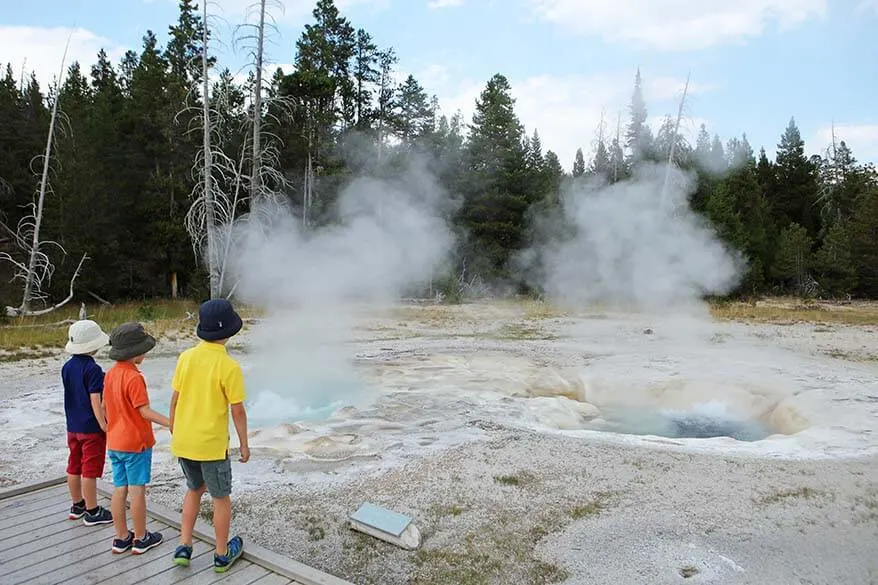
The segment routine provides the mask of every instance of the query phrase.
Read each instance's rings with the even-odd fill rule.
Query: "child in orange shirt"
[[[146,531],[146,506],[145,489],[151,478],[152,447],[156,444],[151,422],[170,427],[169,419],[150,408],[145,380],[138,367],[143,361],[146,353],[155,346],[156,340],[145,332],[140,323],[124,323],[111,332],[109,357],[117,362],[105,375],[104,388],[104,401],[107,418],[107,449],[112,468],[115,489],[111,501],[111,507],[116,534],[111,551],[118,554],[131,550],[133,554],[142,554],[162,543],[162,533]],[[131,498],[131,513],[134,531],[129,531],[126,519],[126,502],[130,492]]]

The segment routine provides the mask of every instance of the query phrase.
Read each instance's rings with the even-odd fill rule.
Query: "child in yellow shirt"
[[[226,572],[243,553],[243,540],[238,536],[229,539],[231,519],[231,493],[232,473],[230,460],[228,422],[230,409],[240,444],[240,462],[246,462],[250,457],[247,433],[247,417],[244,405],[246,395],[242,371],[238,362],[227,354],[225,343],[242,329],[242,321],[227,299],[213,299],[200,306],[197,334],[202,341],[179,356],[172,383],[173,392],[170,407],[170,417],[172,434],[171,449],[180,462],[188,487],[183,503],[180,544],[174,553],[174,564],[188,567],[191,557],[194,525],[200,511],[201,498],[206,490],[212,498],[216,546],[214,568],[216,572]]]

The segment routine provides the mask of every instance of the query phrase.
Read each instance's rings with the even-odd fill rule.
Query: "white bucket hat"
[[[109,341],[108,335],[103,332],[98,324],[91,320],[81,320],[73,323],[68,330],[68,341],[65,347],[66,352],[74,355],[85,354],[89,354],[98,350],[107,345]]]

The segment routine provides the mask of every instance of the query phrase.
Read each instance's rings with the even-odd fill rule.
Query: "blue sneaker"
[[[129,536],[125,539],[114,538],[112,545],[112,552],[115,554],[121,554],[126,552],[132,548],[134,540],[134,535],[133,531],[129,531]]]
[[[107,524],[111,524],[113,520],[111,512],[102,507],[98,507],[96,512],[93,514],[86,511],[83,518],[83,524],[86,526],[91,526]]]
[[[223,573],[229,570],[234,563],[243,553],[243,542],[242,538],[238,536],[234,536],[228,543],[228,549],[226,555],[220,555],[214,554],[214,568],[216,573]]]
[[[173,563],[178,566],[189,566],[193,550],[192,546],[188,545],[179,545],[174,552]]]
[[[144,538],[134,540],[132,551],[132,554],[138,555],[142,554],[155,547],[161,544],[163,540],[162,534],[157,532],[147,532]]]

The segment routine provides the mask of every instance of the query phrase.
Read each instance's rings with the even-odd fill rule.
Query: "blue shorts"
[[[152,448],[139,452],[128,452],[109,450],[107,451],[112,468],[113,482],[115,487],[138,486],[144,486],[150,483],[151,477]]]

